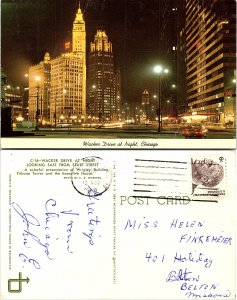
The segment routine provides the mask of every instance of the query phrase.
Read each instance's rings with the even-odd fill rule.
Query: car
[[[72,127],[72,124],[68,123],[58,123],[57,126],[59,128],[68,128]]]
[[[100,123],[97,124],[93,127],[97,129],[104,128],[104,124]]]
[[[185,126],[182,133],[185,138],[193,137],[196,138],[206,138],[207,136],[208,129],[203,125],[198,124],[196,125],[189,125]]]

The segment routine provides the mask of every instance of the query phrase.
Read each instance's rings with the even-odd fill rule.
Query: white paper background
[[[202,300],[204,294],[230,295],[229,300],[235,296],[235,183],[234,172],[235,152],[226,150],[210,151],[69,151],[56,150],[14,151],[6,150],[2,152],[1,240],[1,291],[3,299],[189,299],[185,291],[180,289],[182,284],[193,285],[189,290],[200,295]],[[216,202],[192,201],[186,206],[172,201],[160,206],[155,199],[141,205],[137,203],[133,204],[121,200],[133,195],[134,181],[135,159],[184,160],[190,163],[190,158],[202,159],[205,157],[216,161],[220,156],[225,158],[225,176],[222,183],[226,190],[226,196],[218,198]],[[104,164],[111,167],[114,177],[110,187],[95,204],[95,213],[101,221],[94,233],[94,246],[90,245],[82,232],[88,229],[87,198],[76,191],[69,180],[60,175],[26,176],[16,174],[24,169],[30,159],[48,158],[59,159],[80,159],[88,156],[96,156],[102,158]],[[51,243],[56,260],[49,260],[43,250],[44,248],[31,239],[30,248],[25,247],[23,233],[27,227],[21,218],[9,204],[9,190],[11,194],[11,202],[16,202],[28,213],[34,215],[41,224],[40,228],[30,227],[43,242],[45,235],[44,225],[45,219],[45,204],[48,199],[57,200],[56,211],[71,210],[79,213],[79,216],[60,215],[60,219],[51,221],[51,236],[60,238]],[[200,244],[179,242],[181,234],[194,235],[210,235],[232,237],[231,245],[220,243],[208,243]],[[203,252],[203,256],[213,260],[210,268],[206,268],[203,262],[173,262],[176,252],[184,256],[190,253],[195,256]],[[22,272],[22,278],[29,277],[30,283],[22,283],[22,293],[7,293],[7,279],[18,278],[18,272]],[[199,282],[181,280],[166,283],[167,275],[172,271],[177,271],[187,269],[190,277],[199,277]],[[202,227],[169,228],[174,219],[190,224],[194,221],[205,223]],[[32,263],[22,262],[19,258],[19,253],[24,253],[29,258],[33,258],[40,262],[40,270],[35,269]],[[67,224],[73,219],[73,226],[70,238],[70,244],[74,253],[67,253]],[[187,174],[188,185],[184,185],[184,191],[191,199],[191,172],[189,167]],[[173,182],[166,182],[162,189],[167,191],[168,196],[173,189]],[[135,229],[124,229],[128,219],[137,222]],[[207,284],[209,288],[213,284],[218,284],[215,290],[204,289],[198,290],[202,284]],[[158,257],[155,262],[147,262],[146,252]],[[9,230],[11,234],[11,270],[9,270]],[[154,229],[149,225],[157,221],[158,226]],[[144,228],[144,221],[149,223],[148,228]],[[11,187],[9,188],[9,174],[11,174]],[[222,299],[217,295],[214,299]]]

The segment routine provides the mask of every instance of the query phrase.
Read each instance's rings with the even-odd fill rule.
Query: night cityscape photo
[[[1,127],[3,137],[92,138],[141,138],[164,139],[204,138],[213,139],[234,139],[236,135],[236,0],[63,0],[1,0],[1,43],[2,47],[1,60]]]

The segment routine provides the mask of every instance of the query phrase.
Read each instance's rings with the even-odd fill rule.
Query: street
[[[20,128],[15,130],[12,137],[21,138],[21,137],[28,138],[77,138],[116,138],[159,139],[184,139],[184,136],[182,134],[182,130],[178,128],[162,128],[161,134],[157,132],[157,128],[154,126],[146,126],[133,125],[124,127],[116,128],[75,128],[41,128],[36,132],[34,128],[26,129]],[[234,129],[224,129],[222,130],[209,130],[207,135],[207,139],[233,139],[237,136]]]

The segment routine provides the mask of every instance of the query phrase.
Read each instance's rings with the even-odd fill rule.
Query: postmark
[[[88,189],[93,190],[95,196],[99,196],[106,192],[109,188],[111,184],[112,180],[112,167],[101,158],[96,156],[89,156],[81,159],[78,159],[76,165],[75,163],[71,175],[71,182],[74,189],[80,194],[84,196],[88,196]]]
[[[155,199],[155,201],[158,199],[183,199],[183,197],[187,196],[184,187],[187,182],[187,174],[188,162],[183,160],[176,160],[171,158],[167,160],[160,158],[144,158],[146,159],[137,158],[134,163],[133,184],[133,194],[136,198],[147,199]]]
[[[139,203],[148,203],[148,200],[153,200],[162,199],[162,204],[164,203],[163,199],[166,199],[169,203],[173,201],[175,204],[180,200],[189,199],[197,201],[212,201],[217,202],[218,198],[226,195],[227,191],[226,184],[226,160],[224,157],[215,155],[210,157],[206,156],[194,157],[190,154],[189,158],[181,160],[175,160],[171,157],[167,160],[163,160],[162,158],[156,159],[147,158],[143,159],[135,159],[134,169],[133,194],[132,196],[140,201]]]

